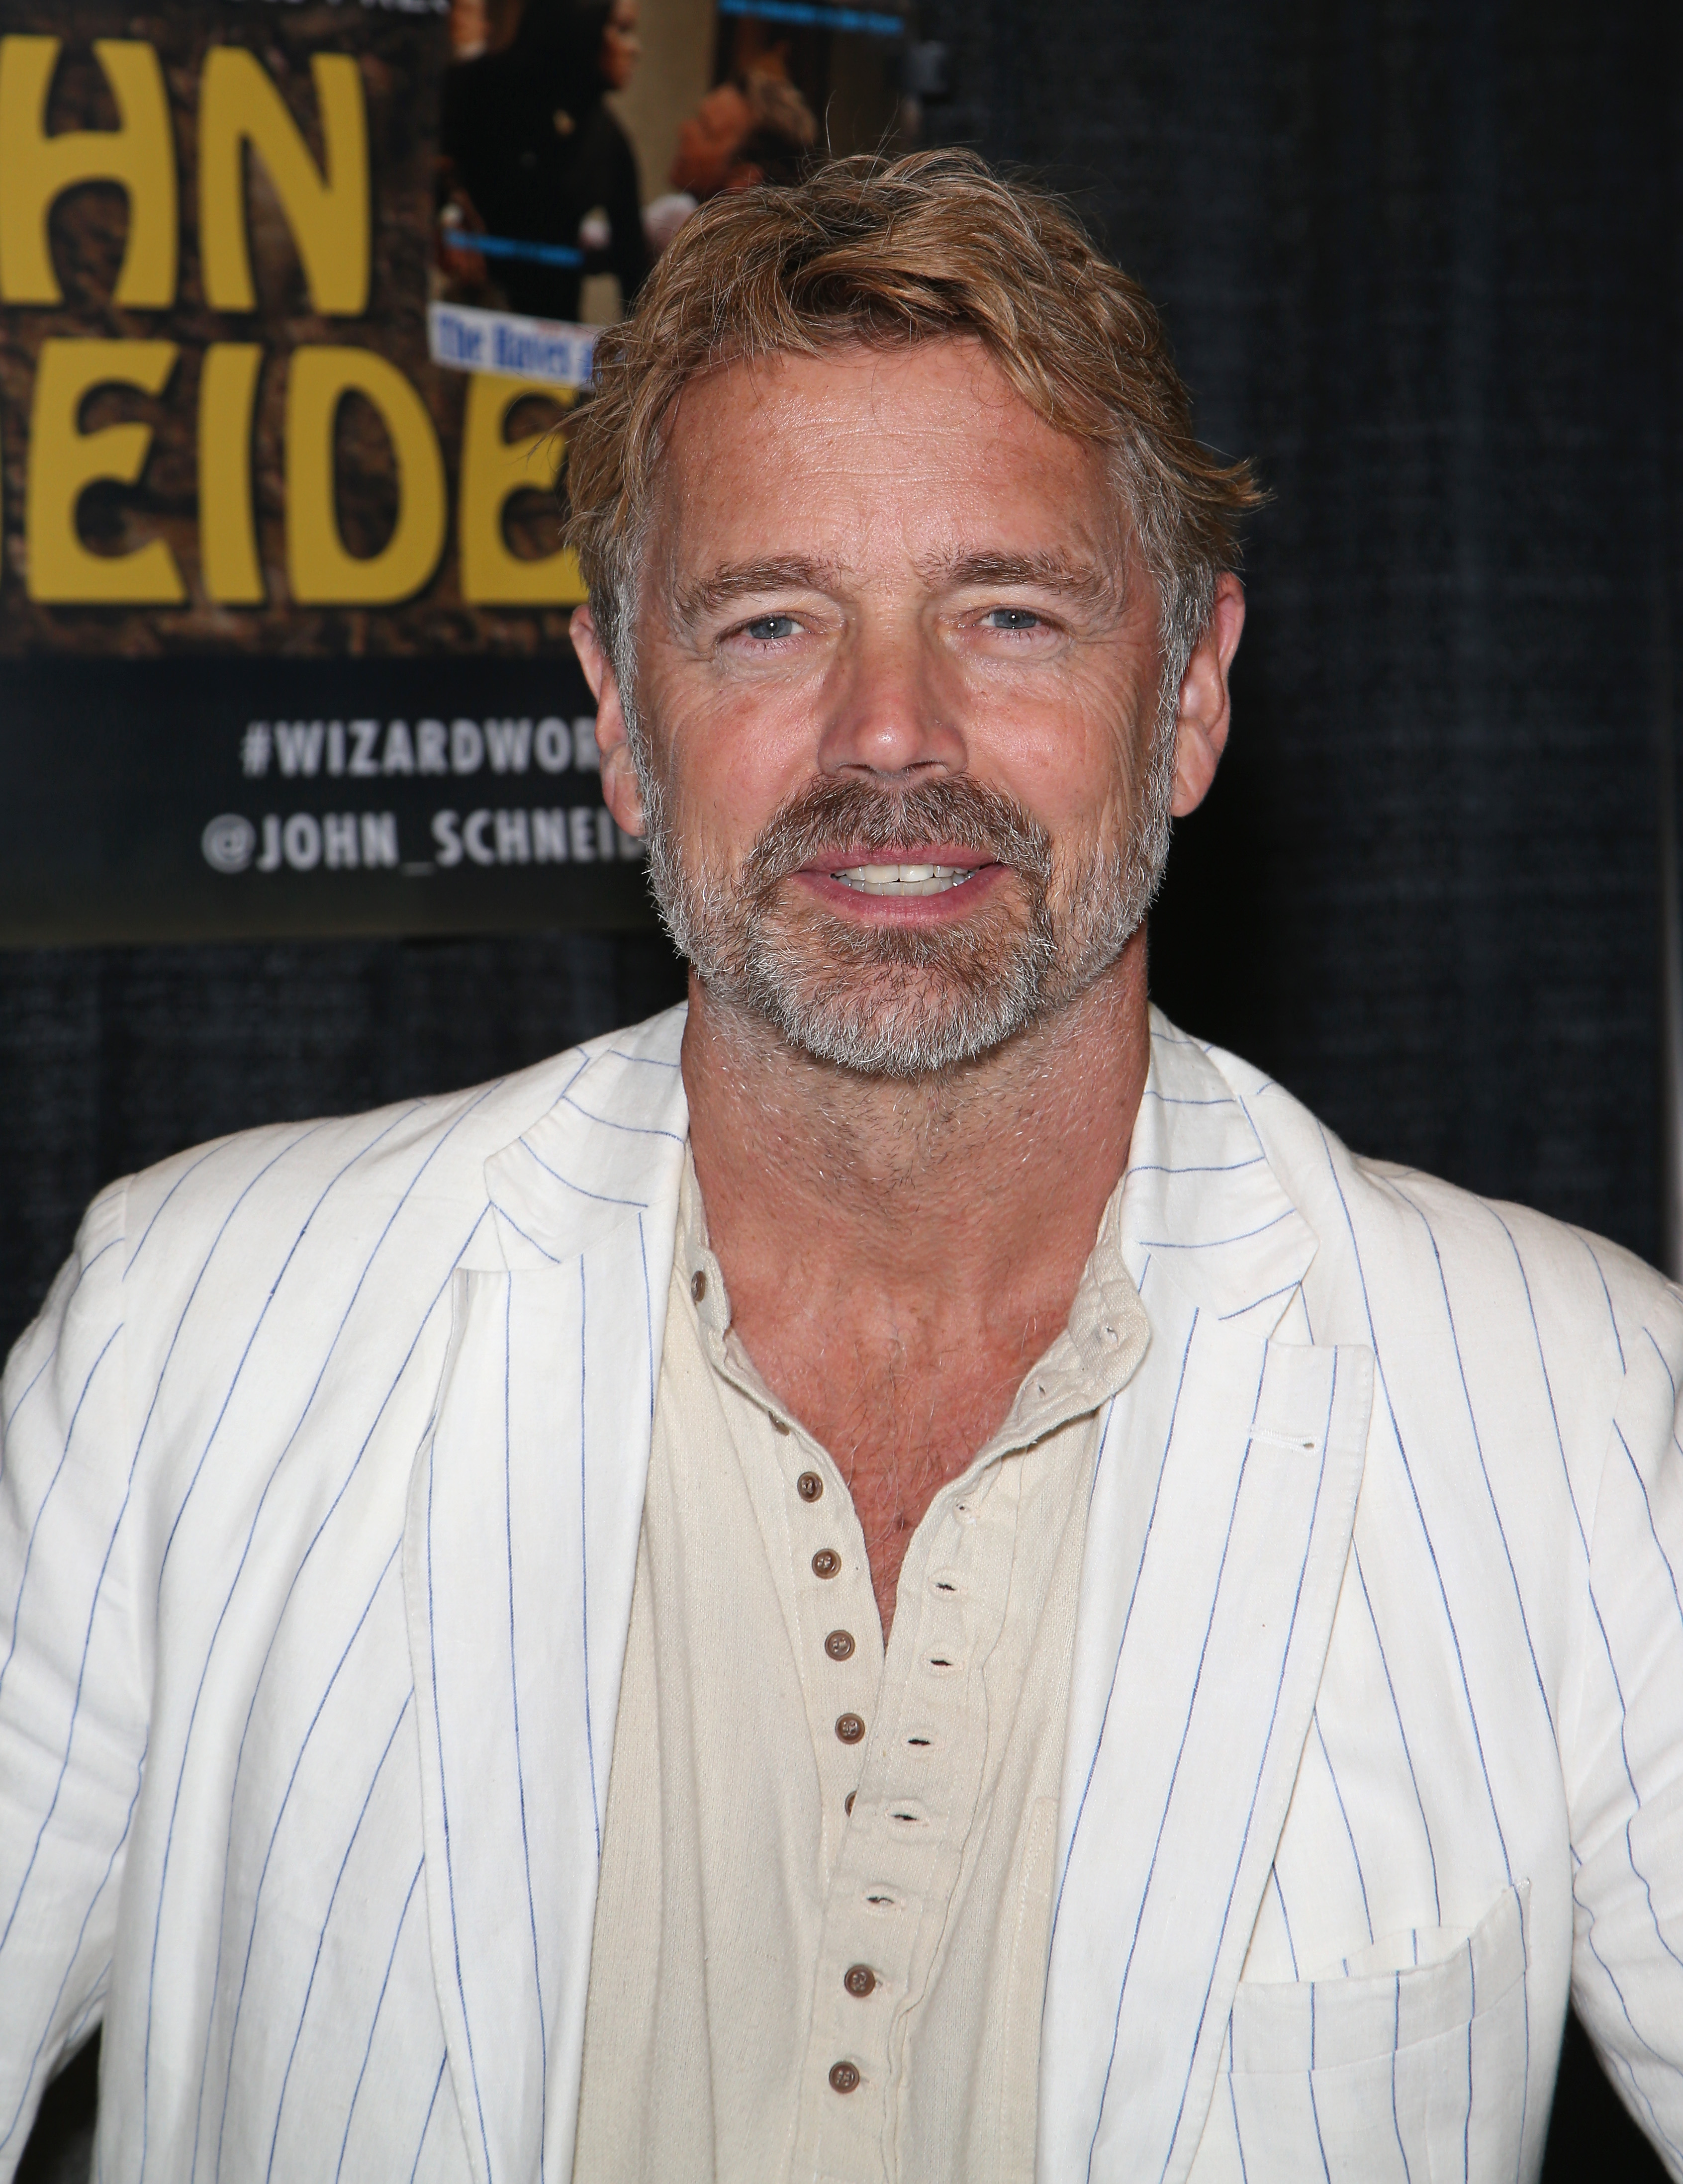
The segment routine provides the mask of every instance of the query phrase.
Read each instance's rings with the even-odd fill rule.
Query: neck
[[[694,978],[683,1055],[693,1152],[713,1245],[748,1342],[783,1297],[802,1318],[819,1310],[852,1322],[864,1304],[902,1327],[939,1321],[947,1340],[984,1332],[1025,1349],[1025,1365],[1061,1329],[1106,1203],[1124,1167],[1150,1058],[1143,927],[1110,971],[1078,998],[980,1061],[930,1079],[903,1082],[861,1078],[798,1052],[769,1026],[721,1002]]]

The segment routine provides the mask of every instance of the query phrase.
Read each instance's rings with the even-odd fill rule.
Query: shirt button
[[[862,1719],[855,1713],[850,1712],[839,1716],[835,1724],[835,1733],[839,1740],[848,1745],[855,1744],[862,1739],[866,1731],[866,1725]]]
[[[855,1652],[855,1641],[850,1633],[842,1630],[836,1630],[828,1634],[825,1641],[825,1652],[833,1661],[840,1662],[847,1659]]]
[[[841,1558],[834,1550],[825,1548],[816,1552],[811,1558],[811,1567],[816,1575],[822,1579],[831,1579],[838,1574],[841,1566]]]
[[[844,1813],[850,1816],[854,1808],[857,1791],[850,1791],[844,1801]]]
[[[822,1497],[824,1490],[822,1476],[811,1471],[805,1471],[800,1475],[796,1482],[797,1490],[801,1499],[809,1503],[813,1503]]]
[[[833,2090],[841,2094],[849,2094],[856,2089],[861,2081],[861,2074],[855,2064],[844,2061],[839,2061],[832,2064],[828,2073],[828,2081]]]
[[[781,1418],[772,1413],[771,1421],[774,1429],[779,1435],[788,1436],[791,1431],[790,1426]]]
[[[849,1994],[861,1999],[867,1997],[872,1992],[877,1983],[876,1977],[871,1968],[861,1964],[855,1964],[849,1968],[844,1976],[844,1984]]]
[[[705,1271],[698,1270],[693,1276],[690,1286],[693,1301],[698,1304],[704,1300],[706,1292],[707,1282]]]

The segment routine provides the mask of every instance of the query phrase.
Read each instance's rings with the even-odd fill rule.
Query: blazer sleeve
[[[1563,1752],[1573,1833],[1574,1927],[1572,1995],[1608,2074],[1675,2177],[1683,2178],[1683,1447],[1679,1440],[1679,1391],[1683,1384],[1683,1298],[1668,1290],[1639,1331],[1621,1334],[1625,1369],[1595,1504],[1576,1694],[1563,1730]]]
[[[124,1853],[145,1758],[147,1670],[137,1619],[145,1603],[131,1568],[137,1518],[129,1496],[136,1440],[125,1397],[121,1309],[125,1193],[119,1185],[94,1203],[40,1318],[13,1351],[0,1392],[0,2181],[13,2176],[45,2083],[100,2018],[111,1963]]]

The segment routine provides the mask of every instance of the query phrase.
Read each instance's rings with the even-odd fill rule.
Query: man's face
[[[647,813],[631,809],[627,767],[610,765],[605,779],[650,833],[651,870],[677,939],[711,993],[772,1021],[799,1046],[842,1066],[894,1076],[915,1076],[985,1052],[1104,972],[1140,920],[1159,856],[1171,783],[1160,756],[1158,598],[1131,549],[1100,456],[1042,422],[974,343],[945,341],[885,354],[859,350],[727,369],[687,388],[671,432],[646,557],[638,635],[638,714]]]
[[[681,125],[670,176],[673,187],[703,200],[722,191],[729,184],[738,150],[749,135],[753,118],[745,95],[728,82],[715,88],[703,98],[696,112]]]

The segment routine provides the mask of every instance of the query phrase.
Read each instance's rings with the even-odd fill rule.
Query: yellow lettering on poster
[[[560,437],[542,431],[510,441],[505,433],[508,417],[518,403],[535,396],[562,404],[571,398],[566,391],[539,382],[477,373],[469,376],[462,441],[458,530],[461,591],[465,601],[485,604],[576,604],[587,597],[575,553],[565,548],[538,558],[524,559],[510,551],[503,530],[503,511],[510,497],[521,490],[552,488],[561,452]]]
[[[117,181],[126,190],[129,212],[126,245],[114,299],[120,306],[165,308],[176,298],[178,225],[175,154],[164,80],[153,47],[131,40],[96,40],[92,48],[110,87],[120,118],[117,129],[47,133],[45,115],[61,42],[50,36],[14,35],[0,39],[0,294],[8,304],[52,304],[63,300],[52,262],[47,226],[52,206],[66,190],[86,181]]]
[[[371,350],[350,347],[307,345],[294,349],[290,360],[286,410],[287,557],[291,596],[299,604],[389,604],[413,595],[430,580],[444,548],[447,506],[444,467],[432,421],[415,389],[391,363]],[[383,549],[367,557],[350,553],[339,530],[335,504],[334,443],[336,418],[342,398],[354,392],[363,394],[378,410],[392,442],[398,479],[398,510],[393,532]]]
[[[42,345],[36,376],[30,435],[26,495],[27,590],[33,599],[54,603],[181,604],[187,592],[167,543],[156,538],[120,554],[97,554],[84,544],[76,528],[77,505],[83,490],[98,481],[136,483],[144,466],[153,436],[151,426],[141,421],[114,423],[86,433],[81,427],[82,404],[94,388],[110,384],[131,387],[153,397],[162,393],[175,365],[177,345],[168,342],[47,338]]]
[[[325,153],[319,169],[279,90],[254,55],[238,46],[219,46],[207,55],[201,86],[199,118],[199,237],[206,300],[215,309],[249,312],[257,307],[247,237],[244,147],[248,143],[264,160],[294,240],[314,309],[328,315],[359,315],[367,309],[371,256],[371,212],[366,116],[361,75],[353,56],[317,53],[310,61]]]
[[[212,343],[204,353],[200,383],[198,433],[199,543],[202,575],[207,595],[216,603],[241,605],[262,604],[266,596],[258,549],[252,485],[252,431],[263,348],[255,343]]]

